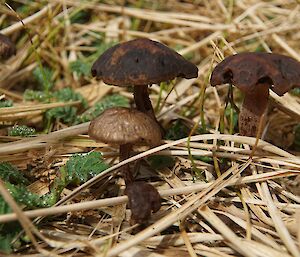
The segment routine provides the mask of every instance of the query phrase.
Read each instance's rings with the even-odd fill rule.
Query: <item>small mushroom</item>
[[[300,63],[293,59],[293,58],[282,55],[270,53],[240,53],[226,58],[216,66],[212,73],[210,81],[211,85],[214,86],[226,83],[231,83],[240,89],[245,95],[241,110],[239,116],[239,129],[241,135],[250,136],[256,136],[258,131],[258,125],[263,114],[266,110],[268,105],[269,89],[270,88],[277,94],[281,96],[282,95],[294,87],[300,87]]]
[[[124,160],[130,157],[130,152],[132,149],[133,145],[141,145],[156,146],[160,144],[161,138],[160,126],[147,115],[137,110],[123,107],[116,107],[105,110],[99,117],[90,122],[88,135],[96,141],[120,146],[120,161]],[[157,190],[150,184],[135,182],[128,163],[122,167],[122,173],[124,177],[126,185],[126,190],[129,200],[129,207],[132,206],[132,217],[139,222],[147,222],[143,219],[149,218],[151,214],[151,210],[156,212],[160,206],[160,197],[154,197],[154,195],[158,194]],[[149,208],[138,208],[137,205],[144,206],[145,204],[144,199],[152,199]]]
[[[128,205],[132,212],[131,217],[131,223],[134,224],[138,223],[142,224],[149,220],[150,216],[151,216],[151,212],[156,212],[160,209],[161,205],[161,198],[157,190],[151,185],[145,182],[140,181],[129,184],[125,189],[125,193],[128,197],[129,201],[128,200]]]
[[[0,59],[7,59],[13,55],[17,54],[16,53],[16,48],[15,46],[10,39],[6,36],[2,34],[0,34]]]
[[[176,77],[182,77],[188,79],[198,77],[198,68],[193,64],[185,59],[180,55],[166,46],[158,42],[144,38],[140,38],[116,45],[104,52],[94,63],[91,70],[92,75],[102,80],[107,84],[121,86],[134,86],[134,98],[137,109],[147,114],[157,122],[148,91],[148,85],[174,79]]]

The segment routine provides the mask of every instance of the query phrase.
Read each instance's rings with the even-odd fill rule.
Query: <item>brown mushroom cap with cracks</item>
[[[0,34],[0,59],[6,59],[16,54],[16,48],[15,46],[10,39],[6,36],[2,34]]]
[[[105,110],[99,117],[91,121],[89,128],[89,136],[95,140],[99,142],[104,142],[104,143],[120,145],[127,144],[140,144],[152,146],[158,146],[161,140],[161,135],[159,126],[148,116],[141,112],[137,110],[123,107],[116,107]]]
[[[181,55],[161,43],[144,38],[141,38],[118,44],[107,50],[98,58],[92,66],[91,71],[92,75],[103,80],[106,84],[121,86],[134,86],[134,98],[137,109],[147,114],[159,124],[156,118],[149,96],[148,89],[148,85],[172,80],[177,77],[182,77],[188,79],[198,77],[198,68],[192,63],[183,58]]]
[[[300,63],[293,58],[282,55],[270,53],[240,53],[226,58],[216,66],[212,73],[210,81],[211,85],[214,86],[226,83],[230,83],[237,87],[244,92],[245,96],[239,117],[239,127],[241,135],[250,136],[256,136],[259,122],[268,105],[269,89],[270,87],[277,95],[282,95],[291,89],[296,87],[300,87]]]

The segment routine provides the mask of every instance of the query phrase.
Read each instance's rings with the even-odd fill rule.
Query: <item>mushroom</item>
[[[152,211],[155,213],[160,209],[161,205],[161,199],[159,194],[157,190],[151,185],[147,183],[142,181],[138,181],[130,184],[125,188],[125,193],[128,197],[129,201],[128,202],[128,206],[131,210],[132,214],[131,215],[131,223],[134,224],[138,223],[142,224],[149,220]]]
[[[227,57],[215,67],[212,73],[210,81],[211,85],[214,86],[221,84],[230,83],[239,88],[245,95],[241,110],[239,116],[239,130],[241,135],[250,136],[256,136],[258,132],[258,126],[262,116],[266,110],[268,105],[269,89],[270,88],[277,94],[281,96],[294,87],[300,87],[300,63],[293,58],[282,55],[270,53],[251,53],[246,52]]]
[[[10,39],[6,36],[2,34],[0,34],[0,59],[6,59],[16,54],[16,50],[15,46]]]
[[[188,79],[198,77],[198,68],[193,64],[185,59],[179,54],[161,43],[144,38],[140,38],[116,45],[104,52],[95,62],[92,66],[91,71],[92,75],[102,80],[107,84],[121,86],[134,86],[134,98],[137,109],[147,114],[157,122],[148,91],[148,85],[174,79],[176,77],[182,77]]]
[[[88,132],[89,136],[96,141],[110,144],[119,145],[120,153],[120,162],[130,157],[130,152],[132,149],[133,145],[138,145],[158,146],[161,140],[161,135],[160,128],[156,122],[147,115],[137,110],[123,107],[116,107],[105,110],[99,117],[91,121]],[[128,163],[122,167],[122,173],[124,177],[126,185],[126,190],[129,200],[129,207],[133,207],[131,209],[133,220],[140,222],[147,222],[143,219],[149,218],[151,214],[151,210],[155,213],[160,207],[160,197],[157,197],[158,193],[156,189],[152,185],[139,182],[135,182]],[[138,208],[137,205],[143,206],[146,208]],[[151,201],[144,202],[145,199],[151,199]]]

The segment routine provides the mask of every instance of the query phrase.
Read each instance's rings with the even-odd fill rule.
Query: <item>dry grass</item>
[[[18,252],[32,256],[155,256],[300,256],[300,153],[290,148],[294,138],[293,130],[300,120],[300,99],[288,93],[281,98],[271,92],[268,124],[253,154],[251,150],[255,143],[256,139],[230,134],[230,118],[222,120],[228,85],[213,88],[208,84],[211,69],[226,56],[241,51],[270,51],[291,56],[300,61],[300,4],[293,0],[252,1],[179,1],[175,0],[155,1],[107,1],[103,2],[75,0],[48,0],[45,4],[13,0],[13,6],[26,4],[31,7],[23,21],[31,35],[36,52],[41,60],[55,71],[53,76],[54,84],[57,89],[69,86],[81,93],[91,106],[96,100],[117,91],[132,100],[132,96],[123,89],[108,86],[90,77],[80,78],[68,68],[69,63],[92,53],[97,49],[95,42],[124,41],[139,37],[146,37],[163,42],[187,57],[199,67],[199,78],[190,80],[176,80],[173,92],[162,91],[158,118],[166,128],[175,119],[182,119],[191,128],[207,126],[206,134],[195,133],[190,137],[174,141],[165,141],[159,147],[138,153],[133,157],[118,164],[117,149],[94,142],[87,137],[88,123],[69,127],[61,123],[55,123],[50,133],[31,138],[18,140],[8,136],[2,131],[0,139],[0,160],[9,161],[23,171],[29,163],[36,163],[41,159],[50,164],[61,166],[71,154],[100,150],[113,166],[77,188],[65,189],[62,198],[53,208],[29,211],[22,211],[9,197],[1,182],[0,190],[8,201],[15,213],[0,216],[0,223],[18,219],[33,243]],[[22,24],[16,21],[15,15],[6,6],[0,5],[0,25],[7,27],[0,31],[17,41],[18,54],[0,65],[0,94],[16,103],[15,107],[0,109],[0,121],[10,124],[25,124],[41,128],[42,116],[45,110],[59,106],[65,103],[38,104],[23,101],[24,88],[31,87],[32,72],[38,64],[30,42]],[[129,214],[125,204],[128,198],[123,196],[124,182],[117,176],[113,176],[120,166],[154,154],[173,156],[176,162],[174,166],[154,171],[142,161],[139,178],[154,182],[164,199],[162,209],[154,214],[149,225],[136,234],[131,233],[136,227],[129,226]],[[70,19],[82,9],[88,14],[83,23],[72,23]],[[151,97],[155,107],[159,97],[160,87],[154,84],[151,88]],[[234,90],[234,96],[238,107],[241,100],[240,93]],[[31,224],[28,218],[50,216],[54,219],[34,219]],[[92,195],[88,189],[96,186],[98,195]],[[204,176],[195,180],[195,170]],[[201,160],[195,157],[210,157],[210,161]],[[36,181],[43,188],[47,187],[47,183]],[[222,134],[219,130],[220,125],[224,128]]]

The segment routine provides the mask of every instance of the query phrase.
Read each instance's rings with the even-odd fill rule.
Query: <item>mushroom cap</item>
[[[115,144],[120,145],[129,143],[134,144],[140,144],[152,146],[158,146],[161,140],[161,133],[160,128],[156,122],[147,115],[137,110],[123,107],[115,107],[106,110],[98,117],[91,121],[88,132],[89,136],[96,141],[102,142],[110,144]]]
[[[131,221],[133,224],[137,223],[142,224],[148,222],[150,218],[152,212],[156,212],[160,209],[161,205],[161,198],[156,188],[152,186],[152,185],[142,181],[136,181],[126,186],[125,193],[128,197],[128,205],[131,210]]]
[[[275,93],[279,95],[282,95],[291,89],[300,86],[300,63],[293,58],[282,55],[270,53],[250,53],[246,52],[227,57],[215,67],[212,73],[210,81],[211,85],[214,86],[226,83],[231,83],[246,93],[250,93],[257,89],[255,85],[264,84],[268,84]]]
[[[6,59],[10,57],[11,56],[16,54],[16,50],[15,46],[10,39],[6,36],[2,34],[0,34],[0,59]]]
[[[282,95],[287,92],[293,88],[300,87],[300,62],[288,56],[277,54],[268,54],[268,58],[272,60],[272,61],[280,72],[283,79],[281,84],[278,82],[274,80],[273,86],[272,90],[278,95]]]
[[[176,77],[182,77],[188,79],[198,77],[198,68],[192,63],[183,58],[181,55],[161,43],[144,38],[140,38],[116,45],[104,52],[94,63],[91,70],[92,75],[102,80],[107,84],[121,86],[144,85],[148,85],[174,79]]]

